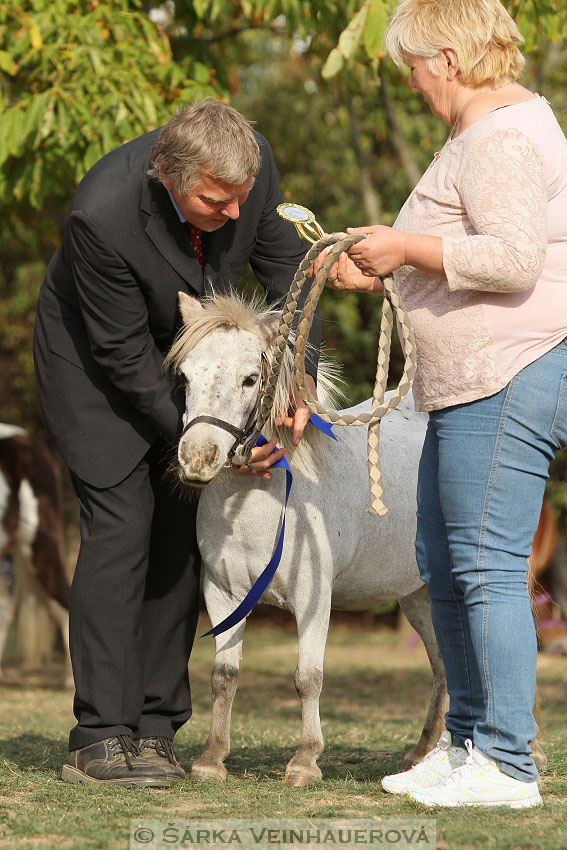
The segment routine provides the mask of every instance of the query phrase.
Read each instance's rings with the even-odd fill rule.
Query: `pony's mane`
[[[181,328],[165,360],[165,365],[179,373],[185,359],[201,340],[214,331],[236,329],[254,333],[258,338],[266,356],[269,373],[273,359],[272,345],[275,341],[277,322],[281,314],[281,310],[266,308],[262,299],[256,295],[249,301],[237,292],[226,295],[213,295],[201,300],[202,310],[196,311],[193,318]],[[293,454],[294,463],[306,469],[322,462],[329,439],[308,423],[299,447],[293,447],[291,428],[275,425],[276,421],[287,413],[289,401],[295,381],[292,349],[288,346],[285,352],[270,418],[262,430],[266,438],[277,437],[279,445],[286,449],[286,456],[290,459]],[[321,350],[318,364],[317,381],[318,401],[326,408],[336,409],[343,396],[340,386],[342,382],[340,367]],[[294,341],[292,333],[290,340],[292,346]],[[273,329],[266,331],[271,325]]]
[[[168,354],[165,359],[165,365],[178,372],[187,355],[197,346],[200,341],[214,331],[235,329],[252,332],[260,337],[259,327],[262,323],[278,315],[278,311],[265,309],[259,296],[255,296],[247,302],[238,292],[227,295],[209,295],[200,302],[203,309],[195,312],[195,317],[180,329]]]

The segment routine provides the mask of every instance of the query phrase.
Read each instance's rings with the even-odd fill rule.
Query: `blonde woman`
[[[526,588],[526,563],[537,524],[550,460],[567,437],[567,143],[548,102],[517,83],[524,61],[518,47],[523,37],[498,0],[403,0],[393,15],[386,36],[386,49],[395,62],[411,69],[410,83],[451,131],[446,142],[408,198],[393,227],[375,226],[355,229],[368,235],[341,257],[331,274],[333,288],[381,292],[380,276],[391,272],[409,311],[417,339],[418,367],[414,390],[416,407],[430,416],[419,472],[417,554],[422,577],[429,587],[434,624],[447,675],[450,698],[445,734],[420,766],[382,780],[387,792],[406,793],[427,806],[504,805],[519,809],[542,804],[530,745],[536,732],[533,714],[537,641]]]

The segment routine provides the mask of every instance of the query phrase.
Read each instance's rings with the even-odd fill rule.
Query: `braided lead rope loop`
[[[416,369],[416,350],[414,333],[402,301],[391,279],[384,279],[384,297],[377,360],[376,378],[371,411],[355,414],[326,410],[311,395],[305,383],[305,350],[316,307],[330,270],[343,252],[365,237],[361,234],[338,233],[327,234],[311,246],[296,272],[283,308],[278,334],[274,347],[274,358],[262,399],[254,432],[236,453],[233,461],[243,463],[250,457],[251,449],[269,416],[279,375],[299,297],[313,262],[325,248],[332,246],[314,278],[297,327],[294,360],[296,381],[302,398],[308,409],[330,424],[359,426],[368,425],[368,458],[370,485],[372,500],[369,512],[374,515],[383,515],[388,511],[383,502],[378,449],[379,445],[379,430],[381,419],[401,403],[411,389]],[[398,386],[387,401],[384,400],[388,375],[394,308],[397,314],[399,332],[405,357],[403,373]]]
[[[275,392],[279,377],[300,295],[309,276],[309,272],[315,260],[326,247],[332,247],[312,283],[312,287],[303,308],[303,316],[309,315],[307,335],[311,326],[316,305],[323,289],[330,269],[343,251],[347,250],[353,244],[364,239],[363,235],[348,235],[344,233],[326,234],[313,244],[301,262],[294,276],[283,307],[277,336],[272,351],[272,365],[264,389],[254,430],[245,442],[236,449],[233,462],[238,465],[246,463],[250,456],[251,450],[268,419],[272,409]],[[302,340],[299,322],[296,334],[296,351],[298,339],[305,351],[306,338]]]

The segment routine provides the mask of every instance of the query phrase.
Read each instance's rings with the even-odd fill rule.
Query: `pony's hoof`
[[[410,769],[421,762],[425,757],[436,745],[438,738],[434,740],[434,736],[428,736],[425,740],[421,740],[405,754],[401,764],[401,771],[404,772]]]
[[[189,778],[191,782],[212,781],[222,782],[226,780],[227,776],[227,771],[224,765],[202,765],[194,764]]]
[[[286,772],[283,782],[285,785],[295,787],[304,787],[308,785],[317,783],[322,781],[322,775],[319,769],[317,773],[309,771],[305,769],[296,768]]]
[[[420,762],[423,758],[425,754],[420,757],[412,753],[406,755],[403,760],[401,764],[401,772],[407,771]]]

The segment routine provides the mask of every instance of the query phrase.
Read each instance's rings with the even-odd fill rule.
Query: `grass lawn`
[[[540,782],[545,807],[533,810],[444,810],[435,813],[381,791],[379,777],[396,769],[408,747],[418,738],[429,695],[431,677],[422,646],[406,651],[393,631],[332,626],[328,642],[321,712],[326,748],[319,761],[324,782],[301,790],[282,786],[283,771],[299,739],[299,705],[292,682],[297,650],[294,631],[251,621],[247,631],[241,678],[233,712],[232,751],[226,762],[230,777],[225,784],[177,782],[168,789],[125,789],[61,783],[58,771],[66,756],[68,731],[73,723],[70,694],[48,685],[45,676],[23,677],[8,667],[0,692],[0,848],[51,850],[128,850],[131,818],[187,819],[392,818],[436,817],[438,850],[468,850],[472,848],[499,848],[508,850],[567,850],[567,658],[539,655],[539,679],[542,698],[542,739],[550,766]],[[191,666],[195,715],[176,738],[176,751],[185,768],[201,752],[208,732],[213,641],[207,638],[197,642]]]

